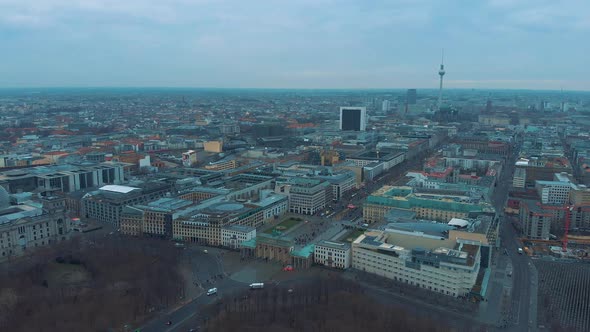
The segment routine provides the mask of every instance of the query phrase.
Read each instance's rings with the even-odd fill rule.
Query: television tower
[[[440,69],[438,73],[440,77],[439,97],[438,98],[438,110],[440,110],[442,105],[442,99],[443,79],[444,74],[445,76],[444,63],[444,50],[443,48],[442,53]]]

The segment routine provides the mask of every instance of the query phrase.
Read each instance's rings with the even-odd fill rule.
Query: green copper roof
[[[291,255],[297,257],[308,258],[313,254],[315,247],[315,245],[313,244],[309,244],[301,249],[292,251]]]

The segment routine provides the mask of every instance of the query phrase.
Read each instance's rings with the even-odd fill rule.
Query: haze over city
[[[308,0],[287,2],[265,1],[170,1],[2,0],[0,4],[0,36],[2,43],[0,87],[147,87],[294,88],[435,88],[437,84],[436,70],[441,59],[441,50],[445,48],[446,84],[448,88],[509,89],[590,90],[590,68],[587,63],[590,47],[586,40],[590,30],[590,2],[582,0],[566,1],[435,1],[429,0],[363,1]]]

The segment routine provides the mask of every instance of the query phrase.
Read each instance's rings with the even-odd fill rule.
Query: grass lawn
[[[285,220],[284,220],[276,226],[268,229],[263,233],[272,234],[274,230],[276,230],[284,233],[285,232],[290,229],[294,227],[300,223],[304,222],[303,219],[299,220],[295,218],[289,218]]]
[[[350,243],[353,242],[356,238],[364,233],[364,231],[363,230],[355,229],[344,235],[338,240],[342,242],[346,242]]]

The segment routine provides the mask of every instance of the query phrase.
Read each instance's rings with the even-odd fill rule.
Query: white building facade
[[[570,191],[572,190],[572,184],[568,182],[550,181],[536,181],[535,184],[540,197],[543,204],[557,204],[562,205],[568,202],[569,200]]]
[[[289,200],[289,212],[300,214],[311,215],[322,210],[326,207],[327,198],[327,194],[332,192],[331,191],[330,183],[326,181],[317,179],[309,179],[293,177],[286,180],[287,181],[278,179],[275,188],[276,193],[287,195]]]
[[[352,245],[352,267],[359,270],[447,295],[457,297],[469,294],[476,282],[479,271],[480,253],[479,246],[467,244],[459,244],[457,249],[443,247],[427,250],[416,248],[410,249],[388,243],[384,241],[387,237],[386,231],[373,231],[365,233],[355,240]]]
[[[314,263],[322,265],[333,268],[344,269],[348,269],[351,265],[352,256],[350,244],[346,243],[329,241],[322,241],[315,245],[314,254]]]
[[[256,237],[256,228],[242,225],[229,225],[221,228],[222,245],[229,248],[234,249],[238,249],[241,243],[252,239]]]

